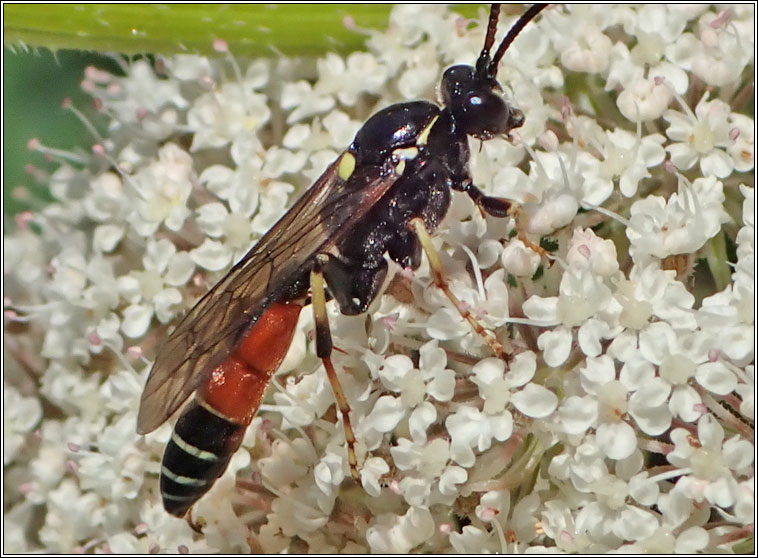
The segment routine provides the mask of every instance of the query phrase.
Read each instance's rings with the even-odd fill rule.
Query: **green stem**
[[[7,4],[3,7],[5,45],[13,47],[47,47],[52,49],[69,48],[132,54],[149,52],[167,55],[181,53],[214,54],[213,41],[221,38],[231,46],[233,54],[244,56],[269,56],[278,52],[289,56],[316,55],[329,51],[344,53],[361,48],[366,40],[365,29],[381,29],[386,28],[391,7],[386,4],[235,4],[231,5],[199,4]],[[460,12],[469,17],[474,16],[480,6],[465,6]]]
[[[716,291],[722,291],[731,281],[731,270],[728,262],[726,242],[723,230],[710,240],[708,245],[710,249],[706,251],[706,256],[709,268],[715,284]]]

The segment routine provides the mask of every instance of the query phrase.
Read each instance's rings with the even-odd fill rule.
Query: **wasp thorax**
[[[457,127],[465,133],[484,140],[499,135],[507,135],[512,129],[520,127],[524,121],[523,112],[510,106],[498,93],[502,89],[496,80],[479,74],[471,65],[456,65],[447,69],[442,77],[441,90],[444,103],[450,110]]]

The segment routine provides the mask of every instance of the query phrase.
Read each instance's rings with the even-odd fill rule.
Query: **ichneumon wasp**
[[[468,168],[469,156],[468,135],[483,140],[508,134],[524,122],[523,113],[502,99],[496,76],[500,60],[516,36],[546,5],[533,5],[515,23],[492,55],[500,8],[496,3],[491,8],[484,44],[475,66],[457,65],[446,69],[441,80],[442,107],[427,101],[404,102],[384,108],[367,120],[352,142],[284,216],[257,243],[186,315],[160,349],[142,394],[137,429],[146,434],[161,425],[195,392],[195,397],[180,416],[163,456],[161,490],[166,511],[180,517],[207,491],[226,468],[257,411],[267,385],[288,351],[302,307],[312,304],[316,327],[316,353],[324,364],[344,425],[350,471],[358,479],[358,465],[348,403],[331,362],[332,344],[326,309],[327,297],[335,299],[343,315],[364,313],[380,292],[388,271],[385,254],[402,266],[417,269],[425,251],[436,283],[498,355],[504,357],[504,350],[460,304],[447,285],[440,262],[429,238],[448,211],[452,189],[464,192],[486,213],[505,218],[512,206],[507,200],[487,196],[473,184]]]

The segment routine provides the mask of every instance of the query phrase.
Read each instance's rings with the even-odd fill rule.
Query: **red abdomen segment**
[[[276,302],[268,308],[235,351],[210,373],[206,381],[198,388],[195,398],[180,415],[163,456],[160,485],[165,510],[181,518],[193,504],[208,491],[216,480],[225,470],[231,457],[241,444],[245,430],[257,412],[263,395],[272,375],[279,367],[291,343],[302,305],[288,302]]]

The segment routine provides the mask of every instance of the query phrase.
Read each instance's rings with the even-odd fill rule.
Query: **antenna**
[[[484,45],[476,64],[476,71],[477,75],[482,75],[485,73],[490,62],[490,50],[494,42],[500,10],[500,4],[492,4],[491,7]]]
[[[500,4],[493,4],[491,9],[487,32],[484,45],[476,66],[477,74],[482,75],[488,78],[495,78],[499,63],[506,51],[514,40],[527,24],[539,14],[544,9],[550,4],[535,4],[525,11],[510,29],[503,40],[500,44],[494,56],[491,60],[489,59],[490,49],[494,41],[494,35],[500,9]]]

